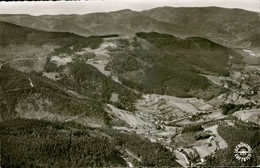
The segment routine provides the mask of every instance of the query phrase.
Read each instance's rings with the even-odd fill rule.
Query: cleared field
[[[165,130],[166,131],[160,131],[162,130],[155,132],[155,135],[159,137],[168,136],[172,136],[170,135],[176,134],[176,128],[174,127],[167,127],[166,125]]]
[[[182,166],[185,167],[189,166],[189,162],[185,155],[177,150],[174,150],[174,153],[177,159],[176,161]]]
[[[108,49],[117,47],[118,46],[114,43],[107,41],[109,40],[104,40],[106,41],[102,43],[99,48],[95,49],[88,48],[84,48],[83,51],[75,53],[76,54],[82,55],[88,53],[94,53],[95,55],[96,56],[92,59],[88,59],[86,63],[91,65],[95,67],[102,73],[107,76],[111,75],[111,73],[110,71],[106,71],[105,68],[109,61],[110,56],[109,53]],[[119,77],[113,76],[112,77],[112,78],[115,82],[120,83],[121,83],[118,78]]]
[[[206,116],[211,120],[218,119],[220,119],[227,117],[221,113],[223,112],[220,110],[216,111],[213,112]]]
[[[193,123],[195,122],[193,122],[188,119],[183,119],[185,120],[182,120],[178,122],[176,122],[176,124],[181,125],[188,125]]]
[[[218,143],[219,148],[222,149],[229,147],[228,146],[225,140],[219,135],[217,131],[218,125],[213,125],[215,126],[212,126],[204,129],[210,131],[216,136],[215,139]]]
[[[44,71],[43,76],[44,76],[50,79],[55,80],[59,80],[59,74],[55,72],[47,72],[49,73],[45,72]]]
[[[210,139],[212,138],[207,138],[209,139],[201,140],[197,141],[193,148],[195,148],[199,154],[201,156],[199,157],[204,157],[209,155],[213,153],[214,153],[217,148],[217,145],[215,141],[212,141],[211,143]]]
[[[205,103],[201,100],[194,98],[180,98],[172,96],[163,95],[153,94],[148,94],[143,96],[143,100],[138,100],[137,104],[136,105],[137,109],[145,109],[161,111],[163,109],[165,109],[166,110],[171,108],[174,111],[173,109],[178,109],[183,113],[188,113],[195,114],[201,111],[195,106],[201,107],[207,105],[206,103]],[[209,107],[211,107],[210,104]]]
[[[118,46],[115,43],[109,42],[105,40],[106,41],[102,43],[99,48],[95,49],[87,48],[83,48],[85,49],[81,52],[76,53],[79,54],[83,54],[87,52],[95,53],[98,59],[99,57],[100,55],[100,58],[103,58],[103,56],[108,57],[106,58],[110,57],[108,53],[109,53],[108,48],[111,48],[109,47],[114,48]]]
[[[240,104],[244,104],[250,102],[250,100],[249,100],[245,98],[244,98],[236,93],[231,91],[232,92],[226,93],[224,93],[208,101],[208,103],[214,106],[218,106],[224,103],[229,103]]]
[[[210,75],[202,75],[208,78],[206,79],[208,79],[213,83],[220,86],[222,85],[221,79],[222,80],[221,78],[216,76]]]
[[[163,95],[162,97],[167,100],[168,100],[171,105],[172,103],[172,105],[177,107],[182,110],[189,113],[195,114],[199,112],[199,111],[195,106],[188,102],[193,100],[193,98],[178,98],[176,97]]]
[[[120,99],[118,99],[119,94],[113,92],[111,95],[110,101],[111,100],[112,102],[116,102]]]
[[[72,62],[72,57],[70,56],[62,58],[58,56],[52,56],[51,60],[50,61],[55,63],[57,66],[66,65],[68,63]]]
[[[109,76],[111,72],[110,71],[106,71],[105,68],[105,67],[108,63],[108,60],[101,60],[95,61],[91,60],[93,61],[87,61],[87,63],[95,67],[102,73],[107,76]]]
[[[135,127],[141,127],[141,128],[148,125],[151,126],[153,125],[150,122],[146,121],[143,120],[139,115],[131,113],[127,111],[120,109],[119,109],[112,105],[108,104],[106,105],[111,109],[114,114],[122,120],[127,122],[130,126]]]
[[[213,110],[213,106],[207,103],[202,100],[194,98],[187,101],[192,104],[194,106],[201,111],[206,111]]]
[[[210,137],[205,139],[197,140],[196,141],[192,133],[186,133],[175,137],[174,142],[177,146],[181,146],[187,153],[193,153],[195,149],[197,151],[200,157],[204,157],[214,153],[219,149],[223,149],[228,147],[227,144],[222,137],[218,134],[217,129],[218,125],[215,125],[211,127],[205,129],[206,131],[210,131],[212,132]]]
[[[244,50],[239,52],[241,55],[242,53],[243,59],[243,61],[247,64],[252,65],[256,65],[260,63],[260,60],[259,53],[255,53],[252,51],[248,50]]]
[[[243,121],[249,121],[260,125],[260,109],[252,109],[248,110],[244,110],[238,111],[232,114],[235,116],[236,116]]]

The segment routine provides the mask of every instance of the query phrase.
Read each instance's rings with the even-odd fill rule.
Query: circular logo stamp
[[[240,161],[245,162],[251,158],[252,154],[252,148],[247,144],[243,142],[240,142],[235,148],[234,150],[235,156],[236,159]]]

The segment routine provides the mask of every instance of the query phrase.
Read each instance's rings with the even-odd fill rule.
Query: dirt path
[[[44,57],[40,58],[21,58],[12,60],[4,63],[0,64],[0,70],[2,66],[10,63],[18,61],[27,60],[40,59],[45,59],[48,57]]]
[[[125,151],[127,154],[140,162],[142,162],[142,160],[136,156],[126,149],[125,150]]]
[[[174,150],[174,153],[177,159],[176,161],[181,165],[181,166],[186,167],[189,165],[189,162],[186,156],[182,153],[177,150]]]
[[[130,167],[134,167],[132,163],[129,161],[128,160],[128,159],[123,157],[123,158],[126,162],[129,168]]]
[[[72,97],[80,99],[86,99],[96,101],[103,101],[100,99],[96,99],[84,96],[78,95],[80,94],[74,94],[77,93],[69,90],[65,90],[67,89],[62,88],[56,84],[52,82],[45,80],[43,80],[39,78],[36,79],[51,86],[62,91],[69,96]]]
[[[84,113],[82,114],[77,116],[64,120],[64,122],[66,122],[74,120],[85,115]]]
[[[34,86],[31,79],[29,77],[28,79],[30,83],[31,87],[35,87]]]

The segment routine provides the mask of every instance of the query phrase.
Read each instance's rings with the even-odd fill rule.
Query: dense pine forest
[[[6,120],[0,124],[1,131],[0,134],[2,142],[1,145],[2,158],[1,163],[3,167],[85,167],[98,167],[113,166],[115,167],[126,166],[126,162],[123,158],[124,152],[121,151],[128,150],[141,160],[138,160],[132,158],[136,166],[179,166],[175,159],[174,155],[161,145],[157,143],[152,143],[148,140],[141,137],[135,134],[120,133],[119,131],[113,130],[108,128],[104,129],[96,129],[82,126],[82,125],[71,122],[64,123],[56,122],[55,123],[41,120],[17,119],[13,120]]]

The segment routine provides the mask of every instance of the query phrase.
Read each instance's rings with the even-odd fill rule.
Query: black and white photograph
[[[49,168],[161,167],[260,167],[260,4],[260,0],[82,0],[78,1],[0,1],[0,8],[0,168]]]

